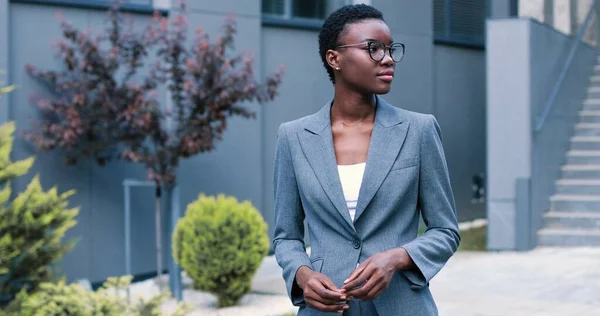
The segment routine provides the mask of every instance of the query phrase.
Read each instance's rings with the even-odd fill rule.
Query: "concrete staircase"
[[[542,229],[538,231],[538,246],[591,246],[600,247],[600,66],[595,66],[595,72],[596,76],[592,76],[587,98],[580,113],[579,121],[575,126],[574,136],[572,137],[570,149],[567,154],[566,164],[562,166],[561,178],[556,182],[556,194],[550,198],[550,209],[544,216]]]

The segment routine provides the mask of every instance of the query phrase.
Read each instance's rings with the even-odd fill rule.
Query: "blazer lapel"
[[[392,106],[387,103],[379,97],[377,99],[377,109],[376,116],[367,157],[367,161],[358,199],[356,213],[354,221],[356,221],[364,211],[385,179],[397,157],[406,137],[409,125],[409,123],[402,120]]]
[[[298,134],[301,146],[304,153],[319,182],[327,195],[337,210],[354,232],[354,226],[348,211],[339,178],[331,128],[330,117],[330,110],[331,102],[328,102],[305,127],[305,130]]]

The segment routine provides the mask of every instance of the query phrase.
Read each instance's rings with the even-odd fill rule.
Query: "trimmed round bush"
[[[211,293],[218,297],[217,307],[224,307],[236,305],[240,298],[251,291],[251,282],[254,275],[268,251],[269,243],[266,224],[258,210],[248,201],[240,203],[235,197],[226,196],[221,194],[216,197],[201,194],[198,199],[188,205],[185,216],[179,220],[173,234],[173,255],[176,261],[194,282],[194,288]]]

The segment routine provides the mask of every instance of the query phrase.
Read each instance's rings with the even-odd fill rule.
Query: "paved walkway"
[[[442,316],[600,316],[600,248],[539,248],[529,252],[459,252],[454,255],[442,271],[432,281],[430,287]],[[259,316],[264,315],[279,316],[296,310],[288,300],[280,270],[273,257],[266,257],[254,280],[253,285],[254,292],[244,297],[240,306],[216,310],[214,297],[205,293],[189,290],[184,291],[184,300],[195,308],[193,315],[244,316]],[[154,287],[150,283],[136,285],[136,292],[152,292]],[[165,310],[171,310],[174,302],[170,302],[165,306]]]
[[[577,248],[573,249],[540,248],[524,253],[503,252],[497,253],[457,253],[431,283],[430,287],[435,298],[442,316],[465,316],[469,315],[502,316],[553,316],[566,316],[570,315],[583,316],[600,315],[600,248]]]
[[[539,248],[529,252],[459,252],[454,255],[445,267],[431,282],[430,288],[438,305],[440,316],[554,316],[566,316],[570,315],[583,316],[600,316],[600,248]],[[280,269],[272,258],[267,258],[254,283],[254,289],[265,292],[285,294],[285,287],[280,278]]]

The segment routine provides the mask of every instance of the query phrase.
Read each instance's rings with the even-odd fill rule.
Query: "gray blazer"
[[[394,275],[388,289],[372,301],[379,315],[437,315],[437,308],[428,286],[430,281],[441,269],[457,249],[460,241],[454,200],[442,145],[439,125],[433,116],[403,110],[390,105],[378,96],[376,112],[364,176],[359,194],[354,223],[349,215],[338,174],[330,120],[331,101],[317,113],[280,125],[277,136],[274,172],[274,200],[275,222],[273,246],[278,264],[281,266],[289,295],[294,305],[300,307],[298,316],[327,314],[307,307],[301,290],[295,282],[295,275],[298,268],[305,265],[326,275],[340,288],[357,265],[373,255],[397,247],[405,248],[419,270],[403,271]],[[311,249],[310,257],[306,252],[304,238],[304,221],[306,221]],[[417,237],[420,214],[428,228],[423,236]]]

